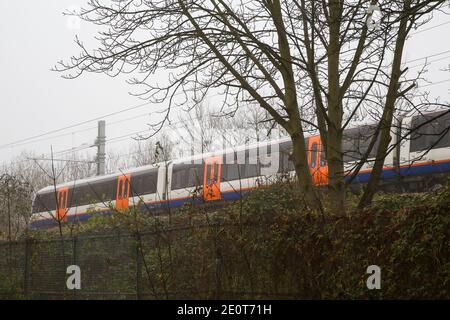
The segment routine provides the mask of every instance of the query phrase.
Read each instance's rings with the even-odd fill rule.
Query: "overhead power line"
[[[108,144],[115,143],[127,140],[136,135],[141,134],[148,133],[152,133],[152,129],[143,129],[145,130],[136,131],[126,134],[118,136],[111,138],[106,141]],[[82,151],[93,147],[93,145],[85,143],[77,147],[54,152],[53,154],[56,155],[61,156],[73,153]],[[183,128],[183,126],[176,126],[183,123],[187,120],[179,120],[177,121],[173,121],[169,124],[165,124],[158,132],[161,133],[171,130]],[[203,115],[196,117],[192,117],[188,119],[189,121],[194,120],[198,120],[204,117]],[[221,111],[225,113],[230,112],[236,109],[232,107]]]
[[[22,143],[16,144],[13,146],[16,147],[21,146],[33,143],[50,140],[66,136],[74,135],[74,134],[98,129],[98,126],[94,126],[87,128],[69,132],[49,137],[33,140],[27,141]],[[107,123],[109,127],[129,121],[140,118],[146,116],[147,116],[151,113],[147,113],[124,119],[119,120],[117,121]]]
[[[448,82],[450,82],[450,79],[446,79],[446,80],[439,81],[437,82],[424,85],[420,85],[419,88],[421,87],[424,88],[422,87],[427,87],[440,84]]]
[[[450,58],[450,54],[449,56],[441,57],[443,58],[436,59],[429,61],[427,61],[427,64],[430,64]],[[418,64],[407,68],[411,69],[419,67],[423,67],[424,66],[423,62],[422,64]]]
[[[35,142],[34,139],[46,136],[51,134],[60,132],[92,122],[96,121],[119,114],[133,110],[141,108],[152,103],[153,102],[147,102],[134,106],[130,107],[110,113],[87,120],[64,127],[26,138],[21,139],[13,142],[2,145],[0,145],[0,150],[5,148],[12,147],[25,144],[25,142]],[[166,109],[150,112],[147,114],[160,114],[166,112],[167,108]],[[172,110],[178,108],[183,107],[183,105],[176,105],[171,107]],[[94,127],[89,128],[76,131],[77,132],[81,132],[94,129]],[[127,119],[124,120],[120,120],[109,124],[109,125],[126,121]],[[183,95],[183,93],[178,93],[173,96],[178,96]],[[40,141],[44,141],[48,138],[37,140]],[[133,117],[128,119],[128,120],[135,119]],[[73,133],[67,133],[67,135],[72,134]],[[59,137],[58,135],[54,138]],[[141,116],[137,116],[137,118]]]
[[[83,163],[97,163],[97,161],[83,160],[62,159],[47,158],[27,158],[27,160],[36,161],[49,161],[66,162]]]
[[[442,23],[435,26],[434,26],[421,30],[418,31],[410,34],[411,35],[415,35],[431,30],[445,25],[450,24],[450,21],[448,21],[443,23]]]
[[[411,60],[409,60],[402,63],[405,64],[426,59],[438,56],[443,54],[448,53],[450,52],[450,50],[446,50],[446,51],[439,52],[435,54],[430,55],[419,58],[418,58]]]
[[[7,148],[27,141],[36,139],[45,136],[63,131],[86,124],[96,121],[119,114],[140,108],[141,108],[149,104],[151,102],[147,102],[136,106],[130,107],[114,112],[110,113],[100,116],[87,120],[71,125],[61,128],[53,130],[40,134],[30,137],[22,139],[9,143],[0,146],[0,149]]]

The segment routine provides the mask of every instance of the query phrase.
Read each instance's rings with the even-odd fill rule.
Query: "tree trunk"
[[[304,199],[306,203],[310,208],[322,211],[321,202],[319,198],[313,185],[311,175],[309,171],[309,168],[306,155],[306,147],[305,140],[303,135],[297,132],[296,134],[291,134],[291,137],[293,145],[293,150],[292,159],[295,169],[296,174],[298,181],[299,186],[301,190],[304,195]]]
[[[327,156],[328,160],[328,207],[331,213],[336,214],[345,214],[345,194],[344,171],[342,155],[342,131],[330,125],[328,132]]]
[[[380,141],[378,147],[376,158],[371,174],[370,178],[363,195],[358,205],[360,209],[370,205],[377,189],[383,169],[385,159],[391,138],[390,134],[395,107],[395,103],[398,97],[399,80],[401,75],[401,62],[405,43],[407,35],[407,25],[408,19],[404,16],[400,22],[398,36],[395,49],[391,75],[385,106],[381,120]],[[411,4],[411,0],[406,0],[404,10],[406,13],[410,8]]]
[[[328,105],[329,121],[327,141],[327,152],[329,183],[328,206],[331,213],[337,214],[341,214],[345,213],[345,188],[343,167],[342,144],[342,129],[341,131],[343,113],[340,95],[339,70],[340,48],[340,33],[341,5],[339,0],[335,0],[329,2],[330,18],[330,40],[328,48],[328,85],[329,89],[328,98]]]

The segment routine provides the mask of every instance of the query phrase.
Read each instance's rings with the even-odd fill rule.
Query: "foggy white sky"
[[[72,6],[83,6],[87,0],[46,0],[36,1],[0,1],[0,107],[1,113],[0,134],[0,146],[19,140],[60,128],[143,103],[143,101],[127,94],[135,89],[125,83],[126,77],[118,78],[110,78],[102,74],[87,74],[75,80],[63,80],[60,74],[49,70],[57,62],[79,52],[73,40],[77,33],[82,40],[89,41],[94,33],[94,27],[82,21],[79,29],[69,28],[68,18],[62,15],[63,11]],[[407,61],[450,50],[450,23],[419,33],[407,44],[405,60]],[[87,142],[92,144],[96,136],[96,128],[85,132],[72,134],[60,138],[0,149],[0,162],[8,161],[23,150],[32,150],[38,153],[49,153],[51,144],[56,151],[72,148]],[[134,120],[117,123],[119,119],[132,118],[163,107],[149,105],[126,113],[106,118],[108,139],[145,129],[150,120],[149,116],[142,116]],[[444,80],[450,79],[450,72],[439,71],[450,66],[450,51],[429,60],[442,59],[429,66],[428,80],[435,83]],[[425,88],[434,96],[449,102],[450,81]],[[120,153],[127,152],[132,139],[109,145],[107,149],[115,149]],[[422,29],[427,29],[450,21],[450,16],[440,15]],[[97,126],[94,122],[55,135]],[[413,67],[424,60],[411,63]]]

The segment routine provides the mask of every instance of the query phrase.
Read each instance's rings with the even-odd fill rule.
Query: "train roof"
[[[152,165],[147,165],[133,168],[124,170],[121,172],[116,172],[100,176],[94,176],[85,178],[61,183],[56,185],[56,189],[63,187],[70,187],[84,185],[88,184],[92,182],[103,181],[115,178],[122,174],[135,173],[146,171],[152,169],[157,169],[159,164],[150,164]],[[46,193],[50,191],[55,191],[55,186],[51,185],[41,189],[37,192],[38,194],[42,193]]]

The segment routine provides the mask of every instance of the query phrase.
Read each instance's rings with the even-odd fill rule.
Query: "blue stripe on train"
[[[450,171],[450,161],[448,162],[434,163],[422,165],[412,166],[408,166],[400,168],[399,173],[401,176],[420,175],[438,173],[445,173]],[[384,169],[382,173],[382,179],[387,180],[395,178],[398,174],[394,168],[390,169]],[[359,173],[355,179],[354,178],[354,183],[367,183],[370,177],[371,172]],[[350,177],[346,177],[347,181]]]
[[[450,161],[439,163],[404,167],[400,169],[400,175],[406,176],[411,175],[418,175],[450,172]],[[144,204],[140,205],[142,210],[149,210],[159,209],[163,207],[178,207],[188,203],[200,204],[204,202],[202,199],[185,198],[181,199],[171,200],[167,202]],[[55,219],[42,219],[34,222],[30,224],[30,228],[37,228],[43,226],[56,225]],[[236,200],[240,198],[242,192],[236,191],[230,191],[222,193],[222,201],[232,200]],[[94,215],[91,213],[83,213],[68,217],[68,222],[79,221],[83,221],[88,219]],[[397,174],[394,168],[382,170],[382,180],[388,180],[396,177]],[[370,172],[358,174],[353,183],[367,183],[370,177]],[[110,210],[100,212],[99,214],[106,216],[113,214],[111,210]],[[351,177],[347,177],[346,180],[350,178]]]

